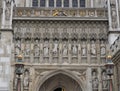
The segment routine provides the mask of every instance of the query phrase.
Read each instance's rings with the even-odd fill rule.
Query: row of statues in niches
[[[102,70],[100,74],[97,73],[99,72],[95,69],[93,69],[91,73],[91,77],[92,87],[93,91],[98,91],[99,85],[102,84],[102,89],[106,91],[108,88],[108,84],[109,86],[108,82],[108,78],[106,70]],[[30,79],[31,81],[29,69],[25,69],[25,70],[22,77],[23,81],[22,80],[23,84],[22,82],[24,88],[28,88],[29,86]],[[14,82],[14,87],[17,87],[18,74],[17,76],[15,73]]]
[[[108,88],[108,84],[109,86],[108,81],[108,76],[106,71],[104,70],[101,71],[101,74],[98,74],[98,71],[94,69],[91,74],[92,74],[91,83],[92,81],[92,87],[93,91],[98,91],[99,85],[102,84],[102,87],[103,91],[106,90],[104,91],[109,91],[107,90]],[[100,76],[99,77],[99,75],[100,75]]]
[[[29,89],[29,82],[31,81],[29,69],[25,69],[22,76],[20,76],[21,80],[22,80],[21,83],[24,89]],[[14,89],[18,89],[15,87],[17,87],[18,81],[19,76],[16,74],[14,75],[14,79],[13,83],[14,85]]]
[[[35,40],[34,43],[30,43],[32,42],[30,40],[26,40],[23,44],[21,41],[22,40],[16,40],[15,46],[15,50],[16,54],[20,54],[21,50],[23,54],[24,52],[24,56],[30,56],[32,52],[35,57],[36,55],[36,57],[41,55],[42,53],[43,55],[44,56],[49,56],[51,52],[53,56],[57,56],[61,54],[64,56],[68,56],[68,54],[71,54],[73,56],[78,56],[76,55],[81,54],[83,56],[87,56],[88,49],[87,45],[87,41],[82,41],[80,44],[77,40],[73,40],[70,42],[66,39],[67,40],[62,40],[62,42],[61,42],[57,39],[52,40],[52,43],[49,39],[45,39],[45,40],[42,41],[44,42],[40,42],[40,40]],[[91,56],[96,56],[97,54],[97,49],[98,51],[97,45],[95,40],[91,40],[90,43],[90,50],[89,48]],[[100,46],[100,52],[101,56],[105,56],[106,52],[106,46],[105,48],[106,44],[105,46],[104,41],[101,41]]]

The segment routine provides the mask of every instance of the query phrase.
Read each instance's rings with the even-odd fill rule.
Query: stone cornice
[[[0,32],[12,32],[13,34],[13,29],[0,29]]]
[[[48,21],[53,20],[60,20],[64,21],[65,20],[70,21],[74,20],[78,21],[82,20],[80,21],[108,21],[108,19],[106,18],[100,18],[92,17],[94,18],[86,17],[62,17],[58,16],[60,17],[38,17],[40,18],[36,17],[30,17],[32,18],[28,17],[13,17],[13,20],[50,20]]]
[[[107,32],[110,34],[112,33],[113,34],[120,34],[120,31],[116,29],[117,30]]]

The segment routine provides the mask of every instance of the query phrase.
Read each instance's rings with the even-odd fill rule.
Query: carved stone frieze
[[[87,57],[88,50],[90,54],[91,52],[91,56],[96,56],[97,58],[97,49],[98,47],[101,52],[101,56],[103,56],[106,52],[106,48],[104,45],[107,32],[107,28],[106,27],[102,27],[105,28],[101,31],[103,31],[103,33],[99,31],[101,30],[96,28],[100,28],[98,22],[85,22],[73,21],[75,22],[67,21],[62,22],[60,21],[23,21],[25,22],[17,21],[13,21],[13,23],[15,23],[14,29],[15,37],[14,35],[14,40],[20,40],[20,47],[15,47],[17,48],[15,50],[17,54],[22,53],[24,54],[25,58],[25,62],[42,63],[42,64],[49,63],[68,63],[77,64],[79,63],[81,58]],[[98,42],[101,46],[99,48],[97,45]],[[94,32],[90,32],[92,31],[92,27],[94,27]],[[103,26],[103,23],[106,24],[105,22],[101,23]],[[104,41],[104,43],[100,42],[103,41]],[[89,43],[89,47],[88,49],[88,45]],[[35,60],[37,61],[33,61],[33,59]],[[16,42],[15,42],[16,44],[18,43]]]

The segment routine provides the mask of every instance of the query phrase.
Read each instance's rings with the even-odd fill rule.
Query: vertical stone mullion
[[[94,4],[93,0],[91,0],[91,8],[95,7],[94,6]]]
[[[78,9],[80,6],[80,0],[78,0]]]
[[[56,7],[56,0],[54,0],[54,7]]]
[[[49,7],[49,0],[45,0],[46,4],[45,3],[45,7]]]
[[[64,5],[64,0],[62,0],[62,5],[61,5],[63,9]]]
[[[69,7],[72,8],[72,0],[69,0]]]

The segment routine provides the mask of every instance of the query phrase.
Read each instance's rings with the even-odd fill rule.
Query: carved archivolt
[[[67,76],[76,81],[83,90],[84,91],[85,91],[85,89],[86,83],[84,83],[86,80],[86,75],[83,73],[78,72],[76,71],[72,71],[72,72],[68,70],[51,70],[49,71],[43,71],[41,74],[40,72],[38,76],[39,76],[38,80],[36,77],[35,82],[37,84],[34,84],[34,88],[32,88],[36,91],[39,91],[39,88],[42,87],[42,86],[44,83],[46,81],[50,78],[57,75],[61,74],[62,77],[62,74]]]

